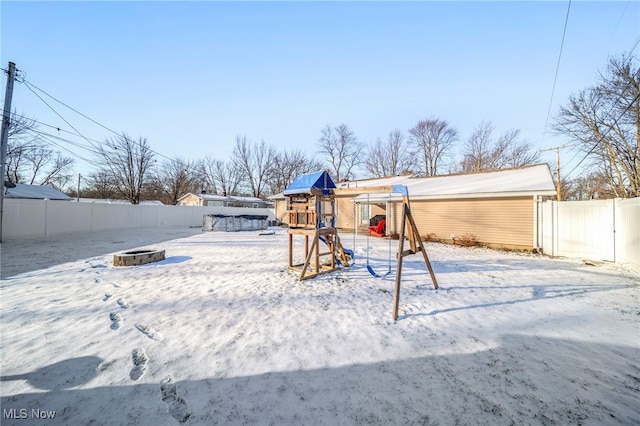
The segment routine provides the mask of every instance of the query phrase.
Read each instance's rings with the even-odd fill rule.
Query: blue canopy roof
[[[330,189],[335,189],[336,186],[330,176],[325,170],[298,176],[285,190],[283,193],[285,195],[304,194],[316,192],[320,190],[324,193],[328,193]]]

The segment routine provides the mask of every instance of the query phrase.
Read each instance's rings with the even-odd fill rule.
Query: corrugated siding
[[[437,239],[450,240],[452,235],[459,236],[466,234],[472,234],[481,243],[510,247],[527,248],[533,248],[533,201],[532,197],[515,198],[448,200],[410,201],[414,219],[421,235],[434,234]],[[399,229],[400,209],[401,205],[395,205],[393,223],[397,233]]]

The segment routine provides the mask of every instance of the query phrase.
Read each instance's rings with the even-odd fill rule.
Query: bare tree
[[[36,122],[35,120],[17,113],[15,109],[11,116],[7,134],[9,139],[15,139],[26,135],[28,131],[34,129],[36,126]]]
[[[409,130],[411,143],[419,160],[419,165],[427,176],[433,176],[442,172],[451,156],[451,152],[455,144],[458,140],[458,132],[445,120],[434,118],[419,121],[413,128]]]
[[[178,158],[164,161],[156,170],[151,186],[150,184],[151,193],[148,197],[158,198],[165,204],[176,205],[180,197],[190,192],[197,192],[198,188],[198,175],[195,162]]]
[[[528,141],[520,139],[520,131],[516,129],[510,130],[499,136],[497,140],[493,138],[494,126],[489,122],[482,122],[474,131],[465,144],[462,161],[460,165],[463,172],[477,172],[487,170],[494,170],[524,166],[539,163],[540,155]]]
[[[375,177],[395,176],[414,172],[415,166],[414,158],[409,151],[409,146],[400,130],[395,130],[390,132],[385,143],[379,137],[375,144],[369,147],[366,152],[366,156],[364,162],[364,167],[370,176]]]
[[[494,128],[492,124],[488,122],[482,122],[473,132],[465,144],[461,167],[464,172],[475,172],[488,169],[492,167],[491,161],[492,153],[492,142],[491,138]]]
[[[62,191],[71,181],[71,168],[74,162],[72,158],[64,156],[48,146],[48,142],[39,137],[35,131],[36,125],[34,120],[13,112],[8,131],[7,159],[5,179],[11,182],[18,183],[44,185],[51,186]]]
[[[232,161],[217,160],[210,157],[207,157],[199,162],[199,168],[202,180],[207,191],[211,193],[220,193],[226,195],[236,195],[243,177],[242,172],[235,165]]]
[[[357,139],[353,132],[345,123],[333,128],[328,124],[321,130],[320,147],[320,153],[326,156],[327,161],[330,166],[330,170],[336,181],[340,181],[346,178],[352,178],[356,167],[360,164],[364,149],[364,145]]]
[[[112,180],[117,194],[128,200],[133,204],[139,204],[141,200],[142,189],[150,178],[154,162],[154,154],[145,138],[140,138],[136,141],[129,137],[125,132],[118,136],[109,138],[97,147],[98,157],[102,172],[109,176]]]
[[[259,143],[250,144],[247,140],[246,136],[237,136],[235,145],[232,156],[234,166],[241,171],[254,197],[263,197],[267,188],[268,179],[275,155],[275,149],[271,146],[267,145],[264,140]]]
[[[104,170],[99,170],[89,174],[85,180],[86,182],[84,191],[84,195],[91,198],[96,198],[103,199],[114,198],[117,196],[116,187],[112,174]]]
[[[313,172],[323,170],[323,164],[319,161],[309,157],[301,151],[297,150],[289,151],[285,149],[284,151],[275,155],[269,181],[270,181],[271,191],[274,194],[279,193],[285,190],[295,178],[299,175]]]
[[[562,196],[563,200],[575,200],[604,199],[613,198],[616,196],[609,183],[607,176],[596,170],[568,181],[563,179],[561,185]]]
[[[236,195],[243,177],[242,172],[235,165],[232,161],[217,160],[208,156],[198,162],[198,167],[202,183],[203,189],[210,193],[218,193],[226,195]]]
[[[640,71],[637,58],[623,55],[619,58],[611,58],[605,72],[600,73],[598,85],[584,90],[575,95],[570,96],[568,104],[562,107],[555,120],[554,130],[576,142],[585,155],[606,179],[617,197],[633,197],[640,196],[640,154],[638,142],[640,138]]]

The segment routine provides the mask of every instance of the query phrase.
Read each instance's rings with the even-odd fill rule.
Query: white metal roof
[[[228,201],[251,202],[260,202],[265,203],[265,200],[255,197],[231,196],[224,196],[224,195],[200,193],[195,195],[205,200],[210,201]],[[184,195],[181,199],[186,197]]]
[[[355,188],[373,186],[401,185],[411,180],[414,177],[411,175],[407,175],[403,176],[396,176],[380,178],[367,179],[351,181],[347,181],[336,184],[337,188]]]
[[[82,203],[107,204],[120,204],[129,205],[132,203],[128,200],[119,199],[101,198],[88,198],[80,197],[79,202]],[[141,205],[163,205],[165,204],[158,200],[144,200],[139,203]],[[76,201],[75,197],[73,200]]]
[[[38,185],[16,184],[15,188],[5,188],[4,198],[37,199],[66,200],[72,200],[72,198],[58,190],[51,187]]]
[[[406,185],[411,199],[439,199],[504,197],[541,195],[546,196],[555,196],[555,186],[548,165],[542,164],[533,166],[495,171],[478,173],[438,176],[422,178],[409,178],[396,184]],[[389,195],[360,195],[355,198],[357,202],[382,202],[389,199]],[[388,183],[378,183],[384,180],[370,180],[367,186],[379,186],[388,185]],[[400,196],[393,195],[394,200]]]

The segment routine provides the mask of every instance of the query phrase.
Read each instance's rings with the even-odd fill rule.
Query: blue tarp
[[[327,194],[329,189],[335,189],[336,187],[332,179],[326,171],[319,171],[312,173],[298,176],[285,190],[283,193],[284,195],[305,194],[310,193],[314,190],[321,190]]]

